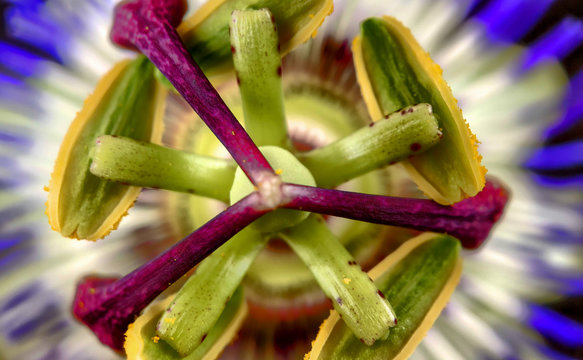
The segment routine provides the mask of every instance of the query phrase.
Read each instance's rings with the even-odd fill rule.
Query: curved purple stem
[[[186,49],[175,29],[177,16],[182,7],[183,0],[135,0],[120,3],[115,7],[113,27],[111,31],[111,39],[120,46],[138,49],[142,53],[163,73],[222,143],[253,184],[257,184],[260,174],[267,172],[273,175],[273,170],[263,155],[229,109]]]
[[[227,209],[162,254],[120,279],[91,276],[84,278],[78,286],[73,305],[73,314],[93,331],[103,343],[118,351],[123,351],[124,335],[128,326],[148,304],[170,285],[246,226],[270,210],[259,207],[260,201],[258,193],[252,193]]]
[[[487,237],[492,227],[501,216],[509,195],[505,188],[493,181],[488,180],[484,189],[477,195],[450,206],[442,206],[430,200],[402,198],[357,193],[289,184],[283,186],[284,196],[291,200],[282,206],[288,208],[342,217],[374,223],[399,226],[420,230],[447,233],[457,238],[461,241],[464,248],[474,249],[480,246]]]

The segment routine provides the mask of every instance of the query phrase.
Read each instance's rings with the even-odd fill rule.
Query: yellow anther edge
[[[471,131],[467,122],[463,117],[461,110],[457,106],[458,101],[453,96],[451,89],[442,76],[443,71],[440,66],[433,62],[430,56],[418,43],[408,28],[395,18],[385,15],[382,19],[408,43],[414,57],[433,80],[433,84],[437,89],[447,104],[456,104],[457,111],[452,112],[458,133],[467,135],[461,137],[463,148],[471,152],[472,160],[468,162],[472,171],[475,189],[482,189],[485,184],[485,175],[487,171],[485,167],[480,165],[482,157],[478,151],[479,142],[476,137]],[[361,37],[357,36],[353,41],[352,46],[353,59],[356,70],[357,80],[360,85],[362,94],[369,113],[373,121],[381,120],[384,115],[376,99],[371,81],[363,59]],[[444,196],[429,182],[425,179],[409,161],[400,162],[408,172],[410,176],[423,192],[429,197],[440,204],[448,205],[453,202]],[[464,193],[460,200],[466,197],[476,195]]]
[[[99,101],[104,97],[111,87],[132,61],[128,59],[119,62],[107,73],[101,78],[92,94],[87,97],[81,110],[71,124],[61,144],[49,184],[45,189],[48,193],[48,197],[46,214],[51,228],[57,232],[61,232],[63,219],[60,214],[60,198],[64,175],[71,157],[72,150],[77,140],[89,119],[99,105]],[[140,192],[141,188],[130,186],[128,190],[116,207],[97,230],[93,233],[83,238],[87,240],[97,240],[104,237],[117,228],[121,220],[127,213],[129,209],[133,204]],[[156,106],[152,131],[150,142],[160,143],[163,131],[163,120],[167,91],[165,87],[156,82],[154,99]],[[79,239],[76,231],[71,234],[62,234],[68,237]]]
[[[159,336],[147,337],[143,337],[141,332],[145,325],[149,323],[155,316],[160,316],[168,307],[175,298],[175,294],[160,301],[155,302],[148,307],[141,316],[138,317],[134,323],[130,324],[125,335],[124,349],[128,360],[148,360],[144,356],[144,347],[145,345],[144,340],[153,342],[157,345],[160,340]],[[246,317],[248,312],[248,307],[244,297],[236,313],[226,329],[202,358],[202,360],[213,360],[217,358],[234,337],[241,326]]]
[[[458,283],[461,276],[462,268],[462,260],[459,256],[455,265],[448,279],[417,329],[400,351],[392,360],[404,360],[408,359],[418,345],[425,336],[447,303]],[[403,259],[420,245],[434,238],[438,234],[430,233],[424,233],[406,242],[384,259],[367,273],[373,281],[380,277]],[[312,348],[310,352],[305,355],[305,360],[317,360],[335,326],[341,319],[339,315],[335,310],[331,310],[330,315],[321,325],[317,337],[312,343]]]

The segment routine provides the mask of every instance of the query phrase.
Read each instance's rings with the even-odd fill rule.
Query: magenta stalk
[[[186,49],[175,29],[186,9],[185,1],[177,0],[136,0],[122,2],[115,7],[114,22],[111,34],[112,41],[120,46],[139,50],[163,73],[222,143],[253,184],[257,184],[261,176],[266,173],[273,174],[272,168],[249,136],[234,116]]]
[[[83,279],[78,286],[73,305],[73,315],[91,329],[104,344],[119,352],[123,351],[124,335],[130,323],[134,321],[141,311],[163,291],[206,257],[246,226],[267,212],[267,208],[261,206],[258,193],[252,193],[224,211],[165,252],[122,278],[88,276]]]
[[[402,198],[373,195],[289,184],[283,186],[284,197],[290,200],[281,207],[342,217],[374,223],[398,226],[419,230],[447,233],[461,240],[463,248],[472,249],[477,248],[484,242],[493,226],[500,217],[508,199],[508,192],[499,184],[489,180],[484,188],[476,197],[469,198],[451,206],[442,206],[431,200]]]

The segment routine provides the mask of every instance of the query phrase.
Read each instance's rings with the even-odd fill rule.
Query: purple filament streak
[[[565,17],[561,22],[531,45],[527,53],[527,55],[523,63],[523,69],[528,70],[541,62],[550,59],[562,59],[568,55],[583,43],[583,21],[574,17]]]
[[[525,164],[525,166],[533,170],[554,171],[567,170],[571,168],[582,167],[583,165],[583,140],[579,140],[547,146],[536,151]]]
[[[0,66],[14,73],[24,77],[37,76],[43,71],[43,63],[47,60],[42,57],[13,44],[0,40],[0,52],[2,55],[0,58]]]
[[[508,41],[515,42],[519,40],[531,30],[538,21],[545,13],[554,0],[493,0],[486,7],[474,17],[486,26],[488,34],[495,40],[500,41]]]
[[[567,347],[573,348],[583,346],[583,324],[569,318],[561,314],[543,306],[535,304],[531,304],[529,308],[530,314],[528,321],[532,327],[544,336]]]
[[[567,109],[561,119],[555,124],[549,128],[545,134],[548,139],[559,135],[567,131],[583,118],[583,69],[576,74],[576,75],[571,78],[568,92],[564,106],[563,107]]]

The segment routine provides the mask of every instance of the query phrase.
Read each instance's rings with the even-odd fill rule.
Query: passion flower
[[[388,341],[405,346],[410,335],[392,335],[390,328],[397,325],[397,315],[389,303],[391,282],[382,291],[373,283],[326,225],[322,217],[305,213],[309,211],[377,223],[403,226],[419,230],[446,232],[459,238],[466,248],[476,248],[485,240],[493,224],[499,219],[507,199],[507,191],[492,182],[478,195],[448,208],[430,200],[398,198],[314,187],[321,184],[334,186],[374,169],[422,152],[427,153],[442,137],[430,105],[410,103],[393,114],[319,150],[297,157],[283,147],[295,152],[287,135],[281,97],[280,70],[275,21],[268,10],[234,11],[231,21],[231,52],[235,54],[234,68],[238,71],[247,131],[241,125],[189,53],[175,29],[185,9],[183,1],[134,0],[120,3],[115,10],[112,38],[118,45],[138,50],[150,60],[197,113],[228,151],[239,168],[235,173],[230,195],[232,205],[161,255],[122,278],[87,277],[78,287],[73,310],[76,317],[94,331],[101,342],[121,352],[126,330],[143,309],[169,286],[209,255],[159,318],[156,333],[151,339],[159,348],[149,343],[144,348],[148,356],[167,351],[189,357],[213,347],[204,342],[215,326],[221,329],[225,322],[237,318],[226,315],[228,304],[249,266],[267,239],[282,238],[308,267],[352,334],[370,347],[377,341]],[[227,174],[225,183],[231,183],[231,173],[225,163],[185,154],[128,139],[119,141],[109,137],[100,137],[91,171],[105,179],[152,184],[155,172],[164,170],[164,165],[154,165],[144,173],[151,179],[142,181],[139,176],[123,175],[128,172],[107,145],[119,146],[121,159],[138,158],[140,166],[129,166],[134,170],[148,166],[144,159],[151,157],[157,162],[172,161],[175,155],[182,167],[211,164],[201,171],[192,170],[192,181],[209,180],[221,173]],[[323,170],[316,180],[302,163],[302,158],[316,170],[320,164],[337,162],[332,154],[339,152],[337,167],[346,166],[356,168],[336,177]],[[187,171],[179,175],[171,165],[163,175],[176,176],[179,180],[159,181],[160,187],[183,191],[190,176]],[[443,305],[444,297],[428,295],[430,300],[414,314],[403,312],[404,318],[422,318],[435,298]],[[430,287],[421,279],[411,283],[412,293],[422,293]],[[268,60],[263,68],[271,74],[253,76],[262,59],[262,53]],[[428,322],[416,321],[404,331],[412,335],[421,324],[429,326]],[[134,349],[137,340],[129,340],[126,345],[135,354],[142,354],[142,348]],[[446,275],[434,281],[427,270],[428,282],[439,287]],[[149,317],[135,326],[152,328]],[[260,101],[265,91],[277,101]],[[257,147],[253,139],[263,144],[273,144],[278,146]],[[458,245],[457,240],[449,238],[454,250]],[[455,263],[458,251],[453,251],[451,263]],[[402,266],[412,268],[406,260]],[[438,290],[427,293],[440,294]]]

